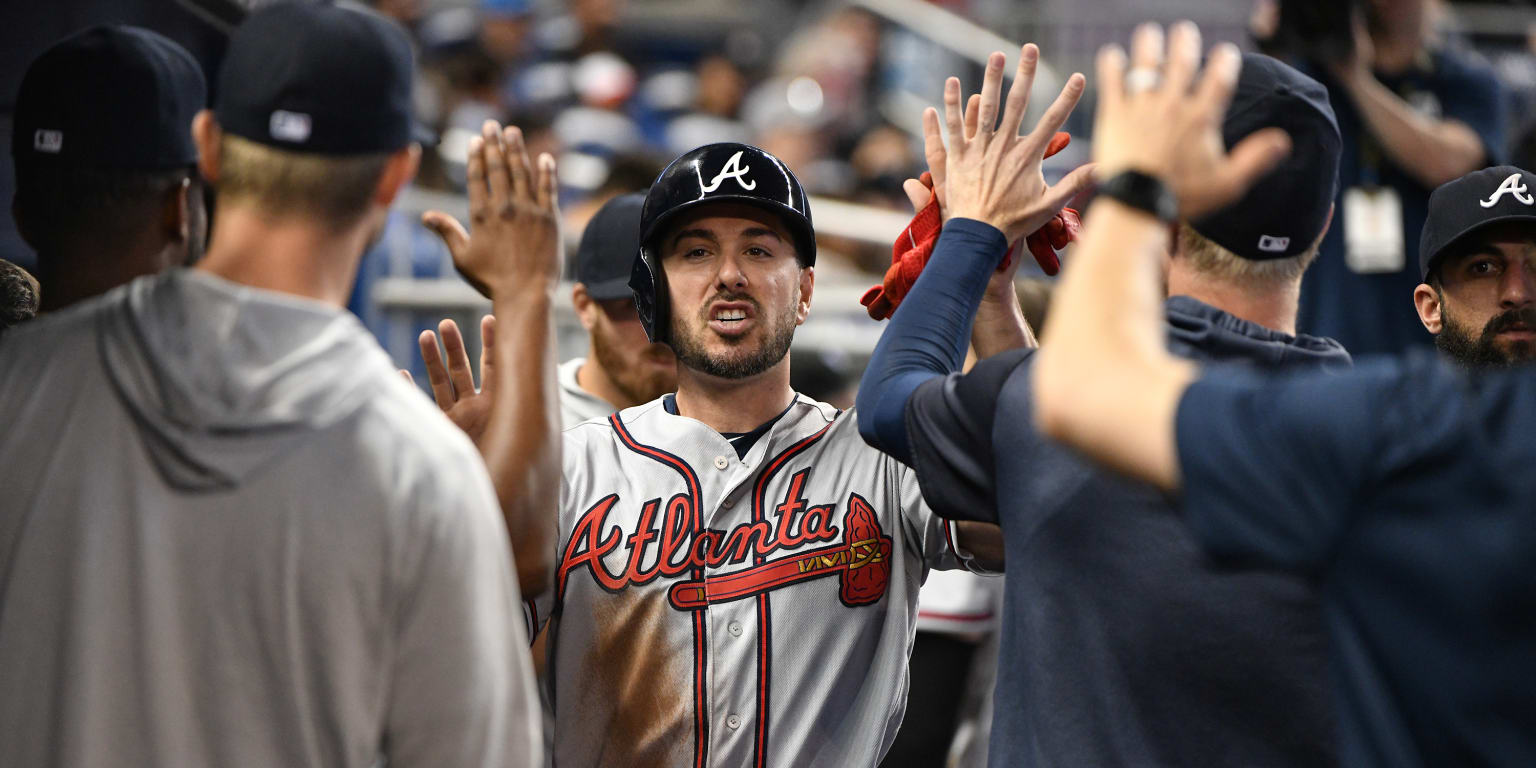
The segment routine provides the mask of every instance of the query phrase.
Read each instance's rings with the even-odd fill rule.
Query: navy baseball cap
[[[1259,179],[1239,201],[1191,223],[1194,230],[1237,256],[1255,261],[1294,257],[1306,251],[1324,231],[1337,191],[1341,137],[1326,89],[1320,83],[1272,57],[1253,53],[1243,54],[1241,73],[1222,126],[1223,141],[1228,149],[1256,131],[1271,127],[1283,128],[1291,139],[1292,151],[1279,165]]]
[[[588,223],[578,246],[576,262],[576,279],[585,286],[588,295],[597,300],[632,299],[633,295],[628,283],[639,248],[641,213],[645,197],[644,193],[632,193],[613,198],[603,205]]]
[[[1441,185],[1431,194],[1425,223],[1421,234],[1419,259],[1422,279],[1427,281],[1438,260],[1479,230],[1496,223],[1519,221],[1532,222],[1532,234],[1536,237],[1536,174],[1504,164],[1473,172]]]
[[[372,11],[323,3],[287,2],[256,9],[234,32],[220,71],[214,111],[222,130],[255,142],[285,150],[333,155],[349,155],[391,152],[430,138],[416,127],[411,114],[414,71],[411,47],[403,28]]]
[[[61,40],[35,59],[24,74],[15,104],[11,152],[18,164],[44,164],[148,170],[159,170],[195,165],[198,156],[191,135],[191,121],[207,101],[207,83],[196,60],[176,42],[149,30],[125,25],[94,26]]]

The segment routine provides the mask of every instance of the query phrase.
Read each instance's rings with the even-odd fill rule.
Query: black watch
[[[1143,211],[1166,223],[1176,221],[1178,217],[1177,199],[1169,188],[1161,179],[1141,171],[1125,170],[1112,177],[1099,186],[1098,193],[1130,207]]]

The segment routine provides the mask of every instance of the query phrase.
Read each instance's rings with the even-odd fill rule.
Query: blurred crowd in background
[[[415,334],[446,314],[471,319],[483,307],[465,287],[442,284],[455,279],[441,243],[416,220],[428,206],[462,210],[464,148],[486,118],[520,125],[533,149],[557,156],[567,240],[574,245],[592,211],[617,194],[646,188],[667,160],[706,142],[733,140],[756,144],[786,160],[810,190],[821,246],[818,287],[827,287],[796,352],[816,358],[798,366],[817,395],[837,402],[879,332],[854,299],[889,265],[890,241],[911,209],[900,182],[923,171],[920,118],[923,107],[938,104],[944,76],[955,73],[974,85],[985,51],[1031,40],[1041,44],[1047,66],[1036,93],[1054,93],[1067,73],[1088,70],[1099,45],[1123,38],[1136,20],[1191,18],[1213,39],[1235,40],[1252,49],[1275,34],[1276,1],[1132,0],[941,0],[730,2],[680,0],[372,0],[372,5],[407,28],[418,49],[418,118],[436,133],[436,145],[424,148],[423,170],[380,243],[366,257],[351,306],[403,366],[417,365]],[[1524,2],[1461,3],[1444,0],[1363,0],[1358,4],[1380,18],[1422,18],[1425,50],[1455,50],[1475,72],[1487,72],[1496,103],[1479,107],[1495,117],[1477,130],[1490,144],[1488,161],[1536,165],[1536,9]],[[27,61],[55,39],[93,22],[118,21],[154,27],[183,43],[213,72],[221,53],[220,4],[259,4],[265,0],[74,0],[9,8],[0,36],[0,132],[8,133],[10,100]],[[1047,176],[1078,166],[1088,154],[1091,97],[1067,125],[1075,143],[1047,163]],[[0,257],[28,266],[34,258],[6,222],[0,229]],[[1048,284],[1025,286],[1036,320]],[[1387,351],[1372,343],[1343,339],[1352,350]],[[0,172],[0,197],[9,198],[12,173]],[[1409,220],[1403,249],[1414,254],[1417,239]],[[1443,107],[1405,96],[1414,107],[1435,113]],[[1404,294],[1401,313],[1412,323],[1412,308]]]

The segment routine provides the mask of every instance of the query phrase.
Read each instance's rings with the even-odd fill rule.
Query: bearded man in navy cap
[[[1499,166],[1473,172],[1439,187],[1431,196],[1421,244],[1421,282],[1413,297],[1422,323],[1435,338],[1436,346],[1451,359],[1471,367],[1504,366],[1527,363],[1536,358],[1536,175],[1512,166]]]
[[[1043,436],[1030,414],[1036,349],[1019,349],[988,358],[960,375],[969,325],[1008,242],[1008,218],[1032,202],[1028,169],[1009,165],[1017,123],[961,137],[958,82],[946,90],[950,145],[936,157],[938,120],[929,118],[929,159],[936,178],[944,172],[949,211],[932,260],[883,335],[861,385],[857,408],[864,439],[915,468],[925,500],[943,517],[1000,523],[1006,542],[1008,568],[990,754],[994,765],[1324,765],[1334,761],[1333,724],[1326,682],[1322,617],[1310,584],[1299,576],[1219,571],[1201,554],[1169,498],[1094,466]],[[1237,202],[1212,214],[1170,222],[1163,276],[1167,292],[1164,314],[1169,349],[1185,359],[1229,362],[1266,372],[1348,368],[1351,359],[1336,341],[1294,334],[1300,282],[1329,226],[1341,141],[1323,86],[1271,57],[1248,55],[1220,132],[1228,147],[1264,130],[1284,129],[1301,148]],[[982,85],[981,115],[999,113],[1000,55]],[[1136,195],[1112,177],[1101,185],[1100,196]],[[1019,178],[1014,185],[988,185],[992,178]],[[1013,88],[1029,88],[1022,68]]]

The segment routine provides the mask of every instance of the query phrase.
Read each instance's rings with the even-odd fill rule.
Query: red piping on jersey
[[[951,529],[953,521],[945,520],[942,525],[945,537],[945,541],[950,551],[959,559],[964,560],[960,555],[958,550],[954,542]]]
[[[771,621],[768,592],[758,595],[759,646],[758,651],[758,696],[753,768],[763,768],[767,763],[767,739],[770,701]],[[772,460],[756,482],[753,494],[753,523],[764,521],[764,503],[768,480],[785,466],[789,459],[809,447],[823,437],[830,427],[831,423],[787,449]],[[755,565],[762,565],[765,560],[763,553],[757,553],[754,559]]]
[[[694,683],[696,732],[694,768],[705,768],[709,743],[709,725],[706,713],[707,659],[705,611],[692,611],[694,635]],[[623,444],[630,450],[672,467],[683,477],[687,485],[695,538],[703,529],[700,484],[696,473],[682,458],[654,447],[641,444],[632,437],[623,424],[617,412],[609,416],[610,423]],[[700,580],[704,577],[703,567],[693,569],[693,577]]]

